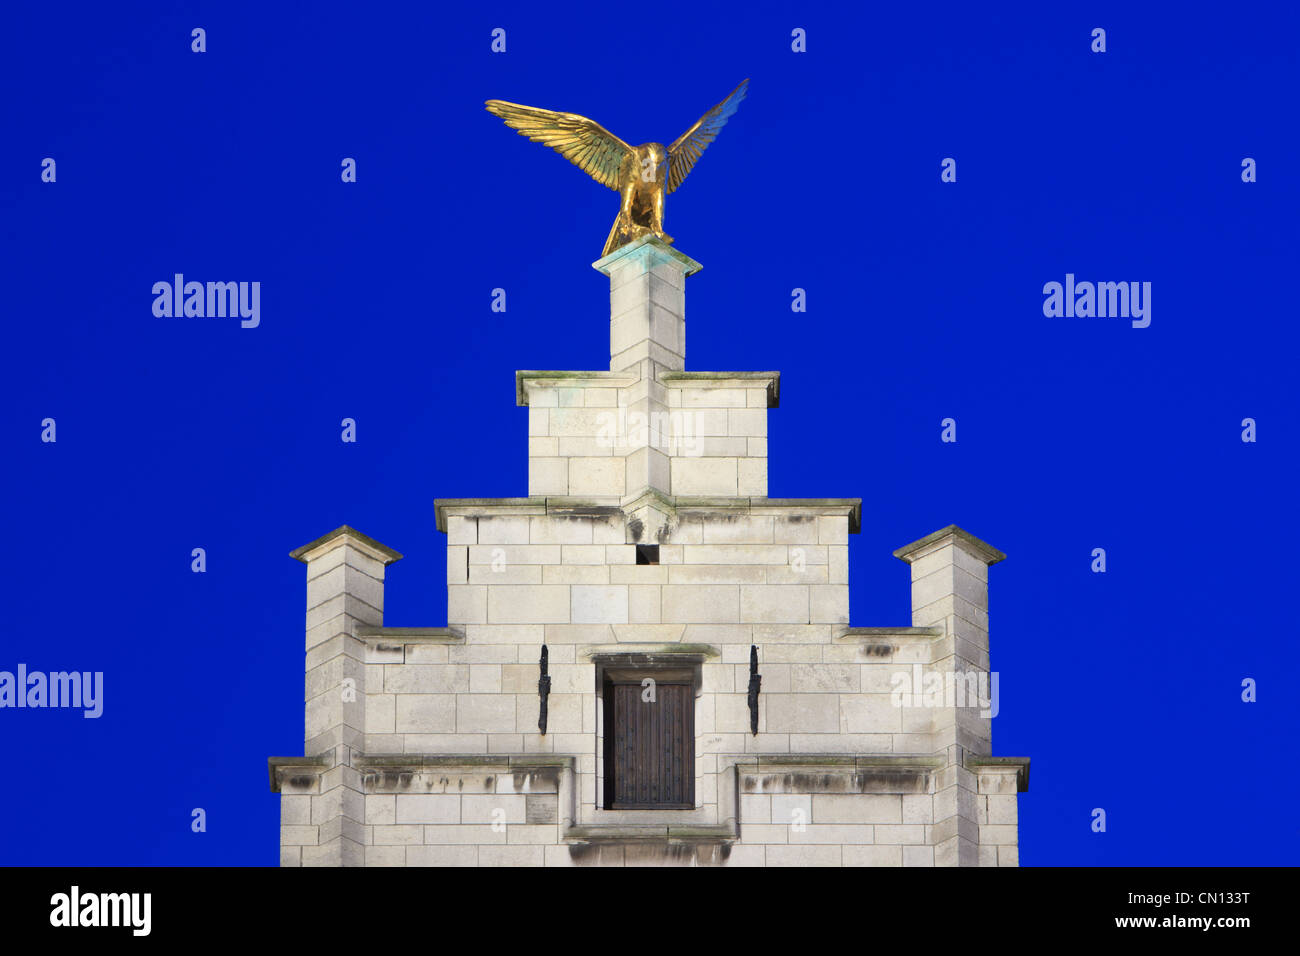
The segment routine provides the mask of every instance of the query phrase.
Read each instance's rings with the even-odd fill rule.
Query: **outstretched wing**
[[[487,110],[502,118],[506,124],[531,140],[551,147],[602,184],[618,192],[619,186],[619,169],[625,157],[633,151],[632,147],[594,121],[579,115],[536,108],[499,100],[489,100],[485,103]]]
[[[705,114],[668,148],[670,166],[667,187],[668,194],[676,190],[681,184],[707,146],[714,140],[720,130],[734,113],[745,96],[749,80],[745,78],[727,98]]]

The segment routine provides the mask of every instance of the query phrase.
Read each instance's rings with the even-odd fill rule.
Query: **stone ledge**
[[[642,380],[637,375],[622,371],[574,370],[517,370],[516,375],[516,405],[529,406],[529,386],[549,388],[620,388],[634,386]],[[752,388],[761,383],[767,392],[767,408],[779,408],[780,388],[780,373],[776,371],[739,372],[735,371],[696,371],[662,370],[657,377],[658,382],[668,388],[684,388],[705,384],[720,388]]]
[[[378,647],[391,646],[420,645],[465,644],[465,635],[461,630],[445,627],[389,627],[360,624],[355,627],[354,636],[370,645]]]
[[[526,385],[535,383],[547,387],[627,387],[635,384],[641,380],[637,374],[619,371],[519,370],[516,374],[516,402],[519,407],[529,405]]]
[[[620,643],[616,644],[588,645],[580,648],[578,652],[579,656],[592,661],[604,659],[630,664],[641,663],[658,658],[668,658],[674,661],[703,660],[722,656],[718,646],[703,644],[651,643]]]
[[[1014,769],[1016,773],[1017,786],[1019,793],[1028,791],[1030,763],[1030,757],[1005,757],[982,755],[975,755],[967,753],[964,758],[965,768],[972,771],[991,769]]]
[[[936,626],[916,627],[903,626],[905,627],[851,627],[843,634],[832,639],[837,643],[852,643],[856,642],[887,639],[911,643],[928,643],[945,635],[945,628]]]
[[[650,825],[609,824],[585,824],[566,827],[561,838],[570,843],[644,843],[661,844],[733,843],[739,838],[738,828],[734,822],[723,824],[705,824],[683,825],[662,824]]]
[[[513,771],[556,769],[572,769],[575,758],[570,755],[540,754],[502,754],[498,755],[409,753],[405,754],[359,754],[354,757],[352,766],[359,771],[372,770],[404,770],[413,772],[430,769],[447,770],[451,769]]]
[[[632,503],[638,506],[650,497],[677,515],[714,514],[721,512],[750,515],[778,515],[809,513],[819,516],[843,516],[847,518],[849,533],[859,533],[861,525],[861,498],[800,498],[670,496],[652,491],[638,494]],[[525,515],[549,515],[569,517],[609,517],[628,514],[633,505],[621,507],[606,500],[567,496],[536,496],[520,498],[495,498],[435,499],[436,530],[446,533],[448,515],[471,517]]]
[[[947,766],[947,758],[942,755],[842,754],[758,754],[734,756],[734,764],[741,773],[782,770],[794,767],[826,770],[830,772],[844,772],[882,768],[935,770]]]
[[[737,758],[735,768],[740,793],[750,794],[773,793],[790,794],[913,794],[930,792],[934,774],[948,765],[945,756],[937,755],[767,754]]]
[[[334,767],[334,756],[328,755],[285,757],[268,757],[268,769],[271,791],[280,793],[283,780],[288,776],[299,775],[318,777],[324,771]]]
[[[668,387],[678,388],[689,387],[703,382],[723,388],[730,387],[741,388],[754,387],[756,383],[764,383],[767,395],[767,408],[779,408],[780,386],[780,373],[775,371],[736,372],[708,371],[676,371],[661,371],[657,379]]]
[[[619,247],[606,256],[592,263],[593,268],[607,275],[618,262],[649,246],[649,251],[643,252],[642,256],[659,258],[663,262],[674,261],[683,268],[683,275],[689,276],[701,271],[704,266],[651,233],[640,237]]]

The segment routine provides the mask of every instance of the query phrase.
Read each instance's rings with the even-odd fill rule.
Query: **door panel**
[[[607,685],[605,702],[606,724],[606,809],[689,809],[694,807],[694,697],[692,685],[685,683],[656,683],[654,701],[644,701],[642,684],[618,682]]]

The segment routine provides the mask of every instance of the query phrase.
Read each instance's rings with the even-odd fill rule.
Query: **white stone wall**
[[[521,389],[528,407],[529,496],[569,496],[621,500],[650,488],[675,496],[764,497],[767,493],[767,416],[770,388],[767,380],[729,380],[720,373],[718,382],[639,380],[622,386],[618,375],[608,379],[546,378],[527,380]]]
[[[355,753],[369,759],[414,760],[417,770],[377,776],[355,766],[333,768],[319,780],[344,782],[317,792],[284,792],[282,841],[285,863],[335,863],[320,845],[346,825],[354,861],[372,865],[611,865],[687,863],[739,865],[1015,865],[1017,769],[961,766],[960,710],[945,706],[898,706],[898,674],[949,674],[963,642],[948,623],[886,630],[848,627],[847,518],[831,503],[771,505],[772,513],[678,514],[655,565],[637,565],[624,514],[546,515],[545,502],[453,505],[447,515],[449,629],[415,636],[373,626],[356,641],[364,660],[361,739]],[[692,811],[606,811],[601,808],[602,711],[592,655],[672,646],[701,653],[699,693],[695,701],[696,808]],[[734,828],[728,840],[605,843],[574,839],[569,829],[655,824]],[[426,755],[507,761],[552,754],[570,761],[566,792],[558,781],[464,768],[433,771],[417,769]],[[913,564],[915,601],[953,608],[942,578],[967,561],[931,548]],[[538,733],[538,658],[544,642],[550,651],[549,733]],[[762,679],[757,734],[751,734],[747,693],[750,644],[758,647]],[[850,769],[866,754],[899,761],[928,758],[925,773]],[[329,699],[318,668],[309,679],[309,715]],[[964,601],[987,604],[981,593],[960,581]],[[987,755],[988,737],[961,737]],[[313,584],[313,599],[338,601]],[[368,574],[353,583],[374,588]]]

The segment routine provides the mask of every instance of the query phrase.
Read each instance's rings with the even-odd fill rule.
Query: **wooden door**
[[[655,682],[653,700],[639,681],[610,681],[605,689],[605,808],[610,809],[690,809],[694,807],[694,693],[691,683]]]

